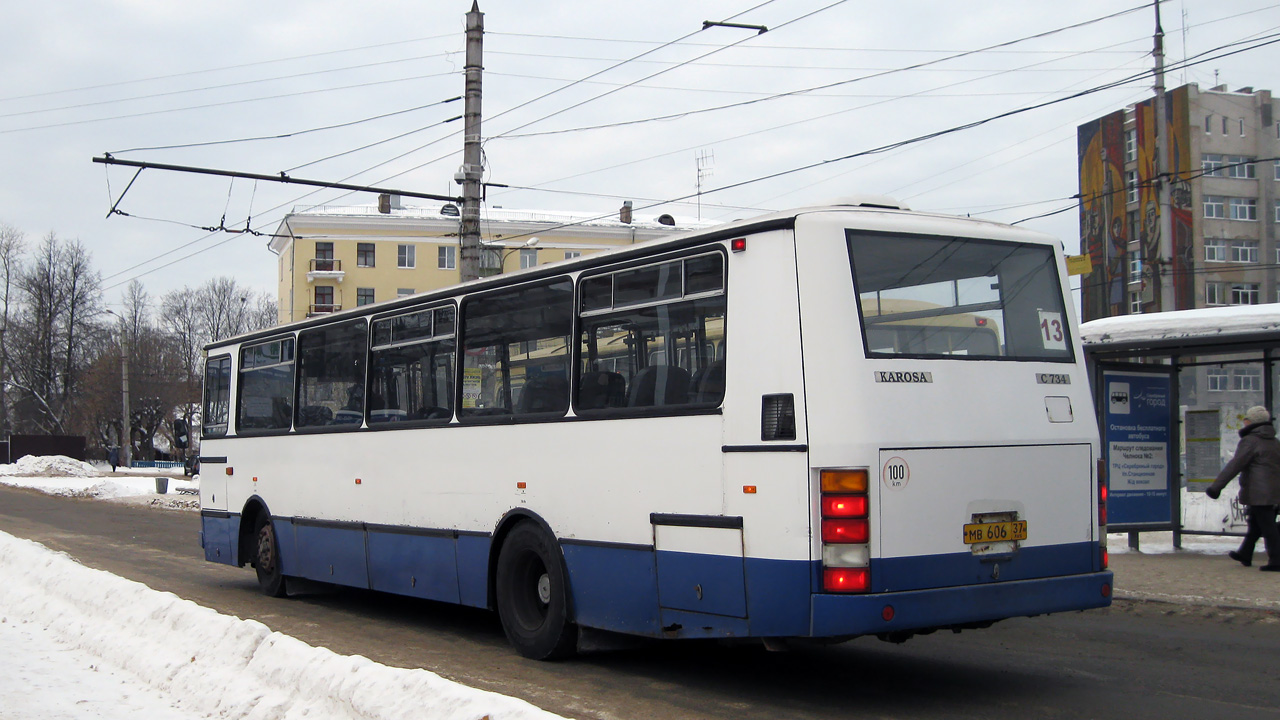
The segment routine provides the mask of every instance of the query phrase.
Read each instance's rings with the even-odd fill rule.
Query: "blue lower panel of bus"
[[[816,594],[812,596],[812,636],[817,637],[838,637],[976,623],[1007,618],[1100,607],[1110,605],[1112,572],[1104,571],[1087,574],[873,595]],[[882,614],[887,606],[893,609],[892,620],[885,621]]]
[[[968,553],[872,560],[873,594],[822,594],[820,563],[654,551],[650,546],[588,543],[565,540],[561,544],[569,574],[575,620],[583,626],[652,637],[837,637],[954,625],[1109,605],[1112,573],[1096,571],[1097,542],[1023,549],[1008,557],[979,559]],[[276,517],[274,521],[285,575],[487,608],[491,538],[486,534],[322,522]],[[201,540],[207,560],[235,565],[240,515],[207,511],[201,515]],[[883,620],[885,606],[893,606],[892,620]]]

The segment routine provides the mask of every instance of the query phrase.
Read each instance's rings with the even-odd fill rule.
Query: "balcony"
[[[308,282],[313,282],[318,279],[331,280],[341,283],[345,276],[344,272],[341,268],[341,261],[329,258],[314,258],[309,261],[309,269],[307,275]]]
[[[340,311],[343,307],[339,304],[331,304],[313,304],[309,306],[307,317],[313,317]]]

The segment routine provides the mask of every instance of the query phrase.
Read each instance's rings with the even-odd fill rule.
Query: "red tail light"
[[[864,495],[822,495],[822,517],[827,518],[859,518],[866,517],[868,513],[868,498]]]
[[[867,543],[869,538],[869,526],[866,519],[823,519],[822,524],[822,539],[824,543],[839,544],[856,544]]]
[[[870,586],[869,568],[825,568],[823,576],[823,589],[830,592],[866,592]]]

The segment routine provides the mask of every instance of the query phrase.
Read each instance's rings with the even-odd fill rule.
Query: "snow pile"
[[[117,476],[108,478],[92,477],[73,477],[9,475],[0,472],[0,484],[36,489],[47,494],[64,496],[103,499],[127,499],[155,495],[156,476],[134,477]],[[198,492],[198,482],[181,478],[168,478],[167,489],[169,493]],[[0,469],[17,467],[0,465]]]
[[[475,720],[487,716],[495,720],[554,720],[560,718],[523,701],[460,685],[427,671],[391,668],[359,656],[342,656],[270,630],[262,623],[235,618],[105,572],[87,568],[44,546],[0,532],[0,606],[4,613],[31,620],[65,644],[87,652],[173,698],[175,706],[190,712],[233,718],[288,719],[310,717],[369,720],[403,718]]]
[[[59,455],[49,456],[39,456],[25,455],[14,464],[0,464],[0,476],[47,477],[77,477],[81,478],[102,477],[102,472],[86,462]]]

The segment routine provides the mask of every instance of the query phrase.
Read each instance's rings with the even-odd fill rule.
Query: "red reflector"
[[[868,513],[868,497],[861,495],[822,495],[822,516],[826,518],[857,517],[866,517]]]
[[[1101,485],[1099,489],[1101,494],[1099,495],[1101,503],[1106,503],[1108,494],[1107,486]]]
[[[890,605],[886,605],[882,610],[882,619],[887,622],[892,621],[895,615],[895,609]]]
[[[746,238],[736,238],[731,240],[730,244],[732,252],[743,252],[746,248]]]
[[[869,588],[869,568],[825,568],[823,578],[823,588],[829,592],[866,592]]]
[[[1108,569],[1109,565],[1109,553],[1105,547],[1101,549],[1101,569],[1104,570]]]
[[[1103,584],[1101,591],[1101,595],[1104,597],[1109,597],[1111,594],[1111,588],[1110,584]]]
[[[1099,508],[1099,525],[1105,527],[1107,524],[1107,513],[1105,505],[1101,505]]]
[[[840,544],[856,544],[867,543],[869,538],[869,525],[867,519],[823,519],[822,524],[822,539],[823,543]]]

